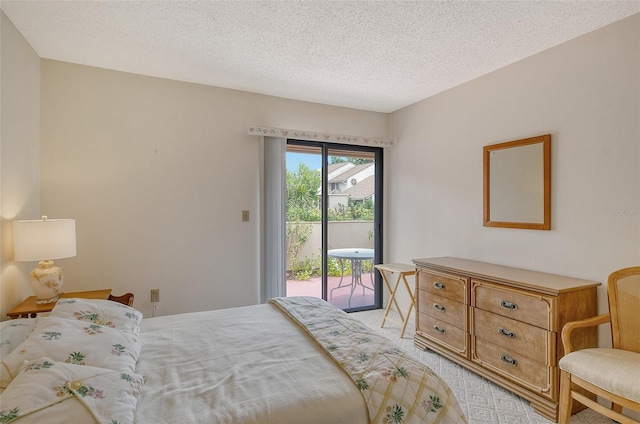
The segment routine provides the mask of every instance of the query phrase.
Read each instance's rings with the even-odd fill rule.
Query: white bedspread
[[[352,381],[314,341],[271,304],[144,319],[141,325],[142,351],[135,370],[148,378],[140,393],[135,422],[139,424],[223,423],[300,424],[328,423],[337,424],[353,424],[368,423],[368,412],[362,396]]]

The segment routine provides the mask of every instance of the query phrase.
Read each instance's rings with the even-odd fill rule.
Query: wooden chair
[[[131,307],[133,306],[134,298],[134,294],[132,293],[126,293],[126,294],[119,296],[114,296],[110,294],[108,298],[108,300],[109,300],[121,303]]]
[[[618,270],[609,276],[607,290],[609,306],[609,314],[605,314],[585,320],[566,323],[562,331],[562,340],[566,354],[559,362],[561,373],[559,408],[559,424],[569,424],[573,400],[622,424],[639,424],[640,422],[622,414],[622,407],[640,413],[640,266]],[[612,348],[594,348],[572,351],[571,334],[573,330],[610,322],[612,337]],[[586,395],[584,390],[613,403],[610,410]]]

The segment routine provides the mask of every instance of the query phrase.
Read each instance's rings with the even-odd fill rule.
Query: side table
[[[57,302],[55,302],[44,304],[36,304],[36,296],[30,296],[6,314],[12,319],[23,317],[26,318],[33,318],[37,316],[37,314],[50,312]],[[71,292],[60,295],[60,298],[70,298],[101,299],[108,299],[111,293],[112,289],[102,289],[104,290],[99,290],[76,292]]]
[[[374,267],[378,269],[390,293],[390,297],[387,305],[381,327],[383,327],[392,305],[394,303],[403,324],[400,337],[402,338],[406,329],[412,310],[415,306],[415,298],[408,282],[406,279],[407,276],[415,276],[416,272],[416,268],[411,265],[399,263],[392,263],[388,264],[378,264]],[[411,301],[409,309],[404,317],[402,311],[397,302],[396,297],[397,291],[400,285],[401,280],[403,281]],[[396,274],[395,284],[392,286],[389,281],[390,274]]]

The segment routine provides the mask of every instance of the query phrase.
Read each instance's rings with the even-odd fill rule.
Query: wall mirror
[[[527,229],[550,230],[551,168],[551,135],[540,136],[485,146],[483,148],[484,176],[484,226]]]

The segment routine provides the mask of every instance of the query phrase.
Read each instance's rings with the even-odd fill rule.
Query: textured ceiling
[[[41,57],[104,68],[315,102],[383,112],[391,112],[640,11],[640,1],[411,1],[78,1],[24,1],[0,0],[0,7]]]

